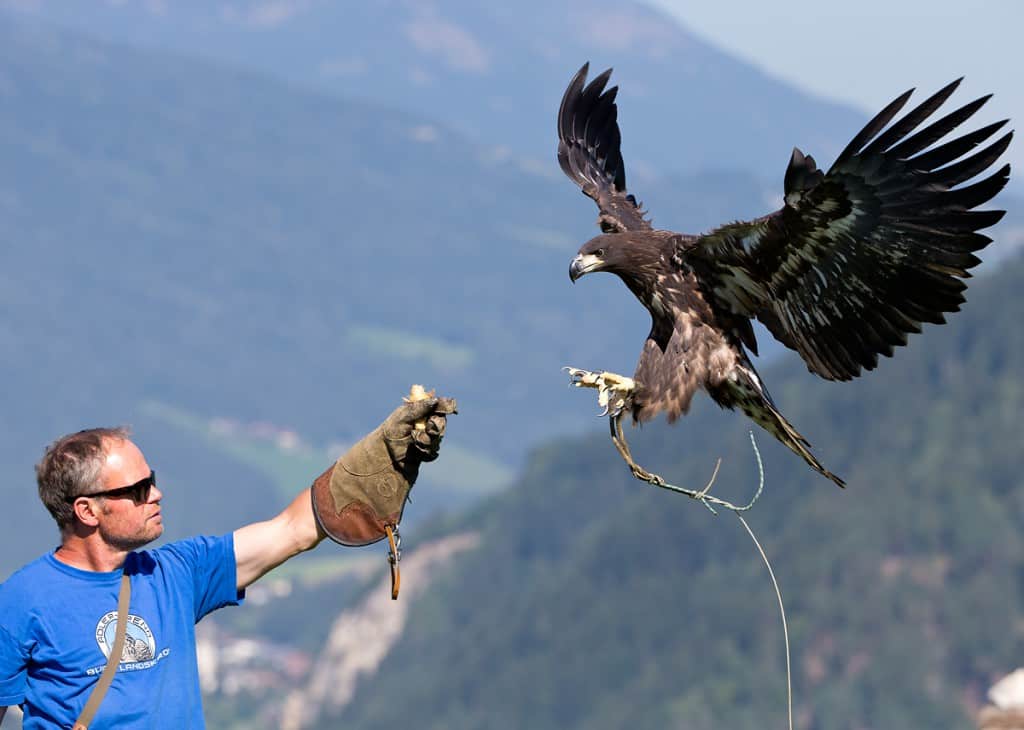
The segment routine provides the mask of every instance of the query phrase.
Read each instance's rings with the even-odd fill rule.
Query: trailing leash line
[[[778,611],[782,619],[782,637],[785,641],[785,704],[786,716],[790,722],[790,730],[793,730],[793,672],[790,659],[790,629],[785,619],[785,606],[782,602],[782,592],[779,588],[767,554],[755,535],[753,530],[740,513],[736,512],[736,518],[753,540],[768,571],[772,586],[775,590],[775,596],[778,600]],[[760,496],[765,484],[765,466],[761,459],[761,453],[753,431],[748,431],[751,435],[751,444],[754,448],[754,455],[758,461],[758,492],[754,499]]]
[[[766,554],[742,514],[737,512],[736,515],[756,546],[769,573],[777,596],[782,622],[785,645],[787,693],[787,703],[788,723],[789,730],[793,730],[792,688],[790,646],[786,616],[781,592],[773,570]]]
[[[763,492],[765,477],[762,459],[753,433],[749,432],[751,442],[757,462],[759,476],[758,487],[754,495],[747,504],[739,506],[708,494],[718,474],[721,458],[717,462],[711,478],[701,490],[694,490],[670,484],[657,474],[648,471],[637,464],[633,458],[621,426],[621,412],[609,414],[611,438],[620,455],[630,468],[634,477],[651,485],[684,495],[701,502],[712,514],[717,515],[714,506],[730,510],[735,514],[751,539],[767,569],[775,591],[781,616],[785,647],[788,729],[793,730],[791,657],[788,627],[782,594],[771,564],[763,548],[742,513],[751,509]]]

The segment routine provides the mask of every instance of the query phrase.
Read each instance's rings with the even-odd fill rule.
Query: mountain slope
[[[859,113],[805,95],[699,40],[664,14],[641,3],[605,0],[525,1],[511,5],[454,0],[426,3],[410,0],[367,3],[334,3],[327,0],[202,2],[126,2],[94,4],[88,14],[60,0],[7,1],[0,4],[104,38],[152,48],[164,48],[257,70],[330,93],[370,99],[430,116],[485,145],[547,163],[552,153],[553,115],[566,82],[586,59],[596,66],[616,66],[621,92],[626,156],[634,168],[686,173],[705,168],[752,171],[760,175],[780,175],[794,144],[824,160],[838,152],[861,121]],[[915,79],[894,79],[893,96],[915,83]]]
[[[792,361],[774,368],[765,378],[784,412],[811,438],[825,463],[849,480],[850,488],[840,492],[758,432],[768,471],[766,492],[748,518],[771,556],[785,595],[793,648],[798,726],[818,730],[889,727],[970,727],[969,713],[982,704],[984,688],[1017,664],[1021,635],[1024,505],[1019,436],[1024,397],[1019,375],[1024,367],[1024,303],[1018,293],[1024,262],[1018,258],[989,280],[975,282],[970,303],[947,327],[930,328],[879,370],[852,384],[831,385],[806,377]],[[414,716],[423,728],[738,728],[760,728],[784,723],[784,673],[781,630],[771,586],[749,540],[729,513],[715,519],[697,504],[631,480],[603,433],[588,439],[555,442],[536,452],[518,484],[465,521],[483,536],[482,546],[416,606],[421,617],[379,669],[386,682],[367,680],[343,714],[329,721],[373,730]],[[726,456],[717,490],[740,500],[752,490],[756,476],[742,418],[705,407],[673,428],[656,427],[631,436],[639,460],[679,483],[697,485],[706,480],[714,454]]]

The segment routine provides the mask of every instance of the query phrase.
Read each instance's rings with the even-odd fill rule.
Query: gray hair
[[[128,439],[130,432],[127,427],[111,427],[84,430],[61,437],[46,448],[43,458],[35,468],[40,498],[63,532],[74,524],[73,498],[96,490],[110,440],[124,441]]]

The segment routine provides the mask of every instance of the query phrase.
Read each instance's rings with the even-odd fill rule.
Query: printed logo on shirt
[[[143,618],[129,613],[125,641],[120,662],[125,663],[149,662],[156,657],[156,646],[153,633]],[[113,611],[104,615],[98,622],[95,632],[95,638],[105,657],[109,657],[115,641],[117,618],[117,612]]]

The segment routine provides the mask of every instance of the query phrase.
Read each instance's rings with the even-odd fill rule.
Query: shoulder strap
[[[125,641],[128,611],[131,591],[129,576],[124,572],[121,579],[117,610],[117,620],[114,644],[108,656],[106,665],[97,683],[94,687],[83,710],[73,726],[73,730],[87,730],[95,715],[116,673],[122,654]]]

